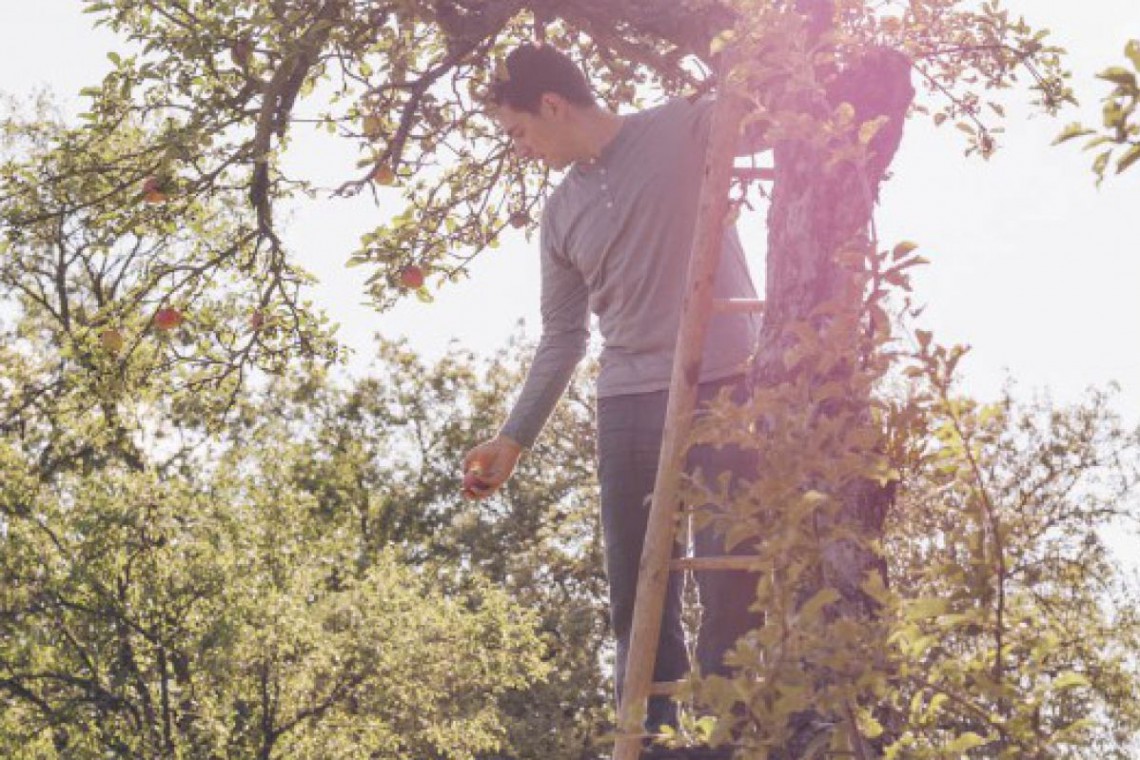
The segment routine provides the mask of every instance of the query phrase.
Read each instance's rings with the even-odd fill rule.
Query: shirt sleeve
[[[681,113],[693,135],[702,142],[706,141],[711,128],[712,114],[715,103],[715,96],[708,94],[697,96],[682,97],[675,100],[676,107]]]
[[[521,392],[501,432],[527,448],[532,446],[569,383],[575,368],[586,352],[589,336],[589,305],[588,290],[580,273],[558,248],[556,231],[551,226],[552,197],[544,211],[540,235],[541,263],[541,304],[542,334]]]

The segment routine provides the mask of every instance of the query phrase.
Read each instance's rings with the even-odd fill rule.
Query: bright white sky
[[[931,263],[917,278],[917,298],[928,305],[923,321],[943,343],[966,342],[974,348],[962,367],[963,391],[991,399],[1008,377],[1016,381],[1022,395],[1048,391],[1059,401],[1076,400],[1089,385],[1122,384],[1118,407],[1130,423],[1140,422],[1140,236],[1135,223],[1140,210],[1140,166],[1095,188],[1087,157],[1074,146],[1049,147],[1064,124],[1079,117],[1095,123],[1104,86],[1093,75],[1108,65],[1122,65],[1125,40],[1140,36],[1140,4],[1135,0],[1008,0],[1006,6],[1053,31],[1056,40],[1069,49],[1075,89],[1084,102],[1081,112],[1069,112],[1059,120],[1028,116],[1021,94],[1012,95],[1002,150],[990,162],[964,158],[956,130],[911,123],[883,196],[878,225],[885,244],[904,239],[919,241]],[[342,324],[341,337],[357,350],[356,370],[367,365],[372,334],[405,335],[428,357],[445,353],[451,340],[486,355],[503,345],[519,319],[525,319],[529,335],[538,335],[537,247],[516,234],[476,264],[471,281],[445,289],[433,305],[409,301],[382,315],[363,305],[363,269],[345,269],[343,263],[362,233],[382,220],[394,207],[375,208],[369,200],[319,200],[297,210],[289,237],[302,258],[322,281],[313,298]],[[122,46],[104,29],[93,29],[78,0],[0,0],[0,90],[17,96],[48,85],[72,112],[79,110],[78,88],[97,82],[109,66],[105,53]],[[353,174],[354,146],[316,137],[300,139],[290,160],[295,169],[332,187]],[[744,220],[742,230],[755,273],[763,275],[764,221],[758,214]]]

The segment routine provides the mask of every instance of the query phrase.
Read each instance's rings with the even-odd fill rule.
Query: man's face
[[[549,167],[559,171],[574,161],[565,117],[567,105],[558,96],[544,95],[539,104],[538,114],[516,109],[504,104],[495,110],[495,117],[500,127],[511,139],[516,152],[523,160],[539,160]]]

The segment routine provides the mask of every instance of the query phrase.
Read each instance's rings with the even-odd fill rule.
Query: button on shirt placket
[[[603,253],[588,266],[594,278],[603,270],[609,270],[613,265],[610,261],[614,254],[620,232],[619,227],[619,212],[607,173],[607,166],[602,156],[589,160],[587,176],[590,188],[602,205],[594,222],[597,246],[594,250]],[[612,281],[612,274],[605,277]]]

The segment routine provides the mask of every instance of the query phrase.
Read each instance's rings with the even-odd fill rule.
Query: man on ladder
[[[464,459],[464,494],[480,500],[495,492],[510,477],[523,450],[532,445],[587,349],[590,312],[596,314],[604,341],[598,385],[598,471],[612,622],[617,640],[616,681],[619,701],[627,662],[639,564],[657,468],[708,142],[712,100],[680,98],[641,112],[618,115],[598,105],[581,70],[567,56],[547,46],[522,45],[508,56],[491,93],[496,119],[521,156],[567,172],[547,203],[541,220],[542,336],[520,395],[500,433],[470,451]],[[741,635],[759,625],[759,616],[748,610],[755,596],[754,578],[744,572],[696,572],[703,612],[696,652],[701,674],[726,673],[723,656]],[[702,357],[697,398],[701,403],[726,388],[739,400],[746,392],[744,369],[759,330],[756,315],[742,312],[715,315],[709,324]],[[653,681],[679,681],[689,669],[681,621],[681,576],[673,574],[669,579]],[[736,229],[725,229],[713,290],[716,299],[756,299]],[[748,457],[737,449],[700,446],[689,451],[686,465],[712,479],[724,472],[747,475]],[[666,696],[649,699],[646,730],[676,724],[675,706]],[[693,537],[697,556],[724,555],[723,538],[705,530]],[[652,747],[642,757],[665,754]]]

